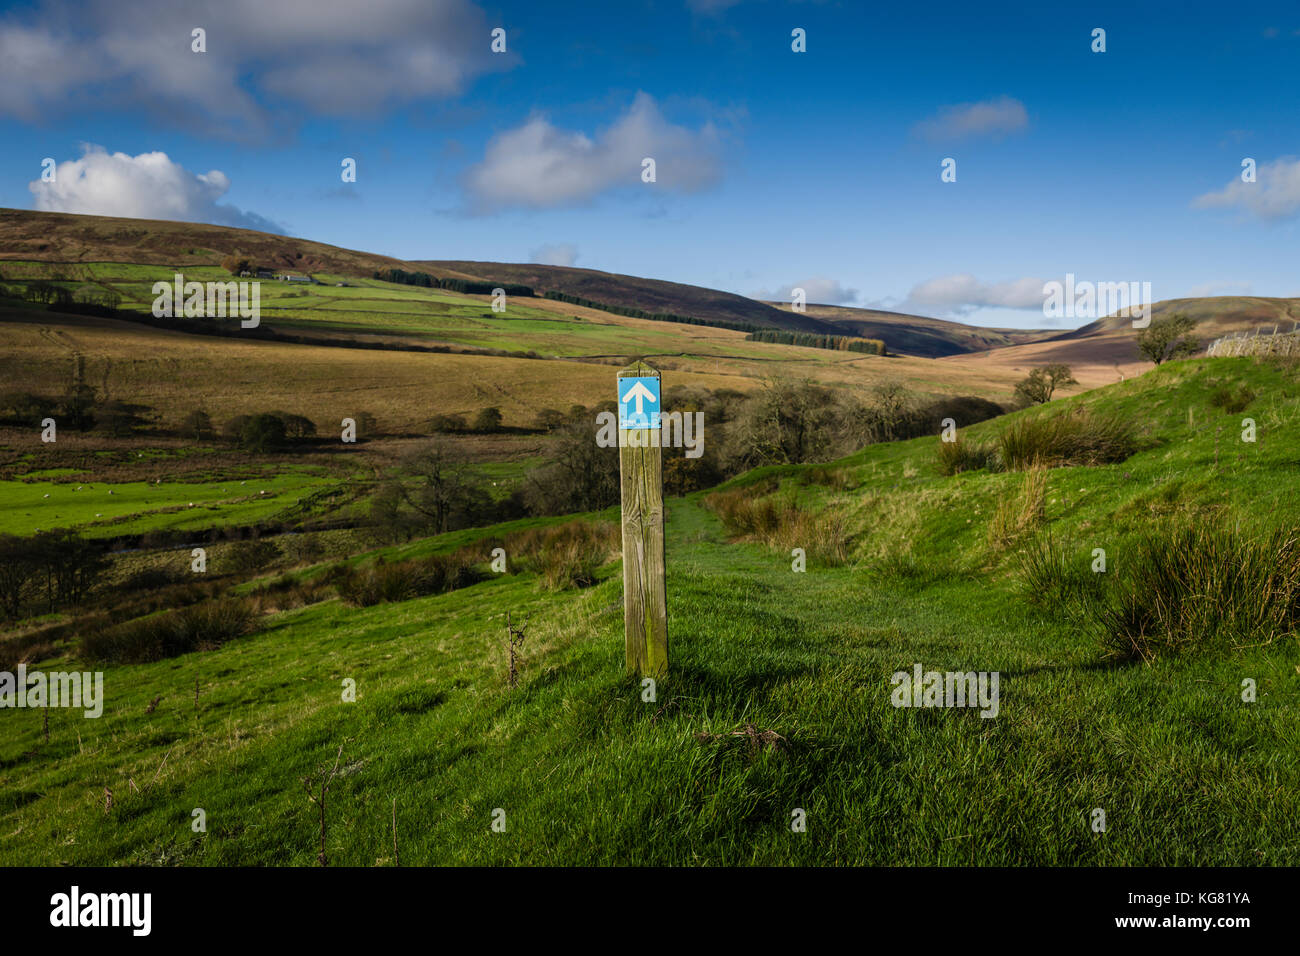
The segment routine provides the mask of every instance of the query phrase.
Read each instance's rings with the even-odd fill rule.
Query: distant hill
[[[1137,334],[1129,314],[1123,313],[1105,317],[1082,327],[1032,341],[965,354],[945,357],[943,361],[962,365],[965,369],[1026,375],[1031,368],[1054,363],[1068,364],[1083,387],[1091,388],[1115,382],[1149,370],[1152,364],[1141,357],[1136,344]],[[1203,348],[1225,334],[1247,331],[1290,331],[1300,319],[1300,299],[1222,296],[1165,300],[1152,304],[1151,312],[1153,319],[1181,311],[1198,322],[1195,335]]]
[[[208,224],[0,209],[0,275],[4,258],[68,263],[102,261],[177,265],[215,265],[232,253],[249,256],[261,266],[304,273],[325,272],[362,276],[390,268],[429,272],[441,278],[469,278],[529,285],[539,293],[556,290],[601,303],[738,324],[829,334],[852,334],[812,316],[785,312],[744,296],[667,281],[546,265],[459,261],[407,261],[288,236]]]
[[[1055,333],[1049,330],[1024,330],[978,327],[956,322],[916,315],[880,310],[809,303],[804,314],[831,323],[840,334],[882,339],[892,353],[917,357],[936,358],[1027,343],[1050,337]],[[787,314],[795,314],[788,303],[770,303]]]
[[[1288,331],[1300,321],[1300,298],[1281,298],[1225,296],[1164,300],[1154,303],[1151,310],[1153,318],[1175,313],[1186,313],[1198,322],[1198,335],[1213,338],[1232,332],[1258,330],[1269,334],[1276,325],[1280,331]],[[1126,312],[1121,311],[1074,330],[1056,335],[1054,339],[1065,340],[1085,338],[1104,333],[1131,329],[1132,317]]]
[[[769,304],[732,293],[663,280],[636,277],[580,268],[545,265],[468,261],[429,260],[416,262],[415,266],[436,275],[458,272],[495,282],[526,284],[540,294],[548,290],[560,291],[604,304],[636,308],[651,312],[674,313],[703,319],[798,331],[856,335],[809,313],[801,314],[775,308]]]
[[[302,272],[323,271],[366,276],[378,269],[408,266],[402,260],[355,251],[297,238],[218,225],[4,209],[0,209],[0,273],[5,258],[60,262],[106,261],[177,265],[219,265],[222,258],[233,253],[248,256],[264,267]]]

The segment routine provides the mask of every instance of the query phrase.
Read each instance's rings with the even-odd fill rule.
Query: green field
[[[321,272],[314,277],[322,284],[300,285],[272,280],[259,280],[263,325],[293,333],[327,332],[339,336],[388,336],[416,343],[453,345],[518,352],[534,351],[547,356],[617,355],[638,352],[768,361],[784,353],[765,343],[748,343],[740,334],[710,335],[700,352],[683,351],[682,326],[669,322],[634,328],[611,317],[593,321],[536,304],[544,300],[516,297],[508,298],[506,312],[494,313],[487,297],[472,297],[446,291]],[[152,287],[156,281],[171,282],[178,270],[189,280],[229,282],[235,278],[218,266],[171,267],[109,262],[57,265],[34,261],[10,260],[4,262],[4,276],[16,283],[59,277],[54,283],[76,294],[91,290],[113,291],[121,297],[122,308],[149,313],[154,299]],[[800,359],[823,364],[844,360],[844,355],[823,350],[799,349]]]
[[[333,487],[338,481],[295,468],[290,473],[246,479],[182,482],[132,482],[108,483],[87,478],[84,484],[34,481],[0,481],[0,534],[28,535],[57,528],[75,529],[88,536],[133,534],[160,529],[197,529],[218,525],[235,526],[255,523],[292,509],[308,494]],[[80,474],[73,469],[62,469],[65,473]]]
[[[832,466],[762,469],[731,482],[748,500],[787,503],[808,520],[784,538],[738,541],[700,494],[668,502],[667,539],[672,671],[650,704],[623,671],[620,564],[605,564],[589,588],[546,592],[532,573],[509,573],[439,596],[353,609],[336,599],[267,616],[259,632],[216,649],[149,664],[106,667],[104,717],[52,710],[47,744],[39,711],[7,710],[0,759],[0,861],[9,864],[313,864],[320,834],[302,779],[340,762],[329,796],[327,848],[331,865],[392,865],[394,807],[401,864],[719,864],[1294,865],[1300,862],[1300,646],[1293,631],[1240,647],[1214,640],[1140,664],[1108,659],[1098,635],[1034,609],[1022,589],[1015,554],[1048,535],[1082,558],[1103,547],[1116,574],[1142,545],[1181,521],[1255,534],[1300,525],[1300,504],[1293,495],[1300,394],[1294,371],[1238,358],[1171,363],[1137,379],[966,429],[962,440],[990,440],[1023,419],[1065,414],[1080,405],[1136,423],[1141,450],[1120,464],[1055,468],[1045,474],[1039,523],[1011,542],[995,542],[990,529],[999,510],[1018,507],[1030,484],[1025,472],[940,474],[935,438],[872,446]],[[990,720],[972,710],[893,708],[890,676],[918,663],[928,669],[1000,673],[1000,713]],[[520,688],[505,687],[505,612],[529,620]],[[463,547],[487,530],[411,543],[389,557]],[[1214,400],[1224,388],[1247,397],[1243,412],[1225,412]],[[847,542],[844,560],[821,557],[822,534]],[[790,548],[807,535],[808,571],[792,571]],[[40,665],[48,671],[79,663],[67,652]],[[1239,439],[1245,417],[1257,423],[1256,443]],[[194,809],[206,812],[207,833],[190,828]],[[806,811],[807,832],[791,831],[794,810]],[[1089,827],[1095,809],[1106,811],[1105,833]],[[346,679],[356,681],[356,703],[340,699]],[[1242,701],[1245,678],[1257,682],[1257,700]],[[505,833],[491,829],[495,810],[505,811]]]

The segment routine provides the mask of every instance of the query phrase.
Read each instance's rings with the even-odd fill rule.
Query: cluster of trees
[[[1003,406],[977,397],[957,397],[925,402],[897,383],[880,384],[865,398],[810,382],[773,379],[754,393],[675,386],[664,391],[664,407],[675,412],[704,414],[705,434],[700,456],[687,458],[685,448],[663,448],[664,484],[670,496],[710,487],[749,468],[765,464],[802,463],[832,460],[874,442],[938,434],[945,418],[953,418],[960,428],[1003,413]],[[518,518],[598,510],[619,503],[619,449],[596,445],[597,413],[617,410],[613,401],[592,407],[573,404],[567,412],[543,408],[534,424],[552,434],[550,461],[528,473],[521,485],[502,498],[478,473],[465,450],[448,437],[438,437],[407,457],[391,472],[373,503],[372,517],[380,534],[395,540]]]
[[[535,295],[532,288],[523,284],[500,283],[467,280],[456,278],[444,278],[437,281],[439,287],[464,294],[493,294],[496,288],[502,289],[506,295],[514,297],[531,297]]]
[[[439,286],[437,278],[427,273],[421,272],[411,272],[397,268],[392,268],[385,270],[376,270],[372,276],[376,279],[396,283],[431,288]]]
[[[271,411],[249,415],[238,415],[227,421],[224,427],[224,437],[250,452],[262,454],[281,450],[292,443],[301,442],[314,438],[317,432],[317,425],[305,416],[282,411]],[[206,414],[200,411],[191,414],[185,421],[186,430],[194,429],[196,434],[202,433],[205,428],[210,433],[211,423]]]
[[[36,280],[27,283],[24,288],[22,298],[28,302],[54,308],[65,309],[71,307],[79,307],[78,311],[101,310],[108,315],[112,315],[121,306],[121,296],[114,290],[95,285],[84,285],[75,290],[46,280]]]
[[[151,408],[147,405],[99,398],[97,390],[85,382],[85,357],[78,354],[74,359],[72,378],[66,391],[60,397],[15,390],[0,394],[0,422],[21,427],[39,427],[45,418],[53,418],[59,427],[83,432],[97,427],[117,437],[125,436],[150,423]]]
[[[83,604],[108,563],[100,547],[70,531],[41,532],[30,539],[0,534],[0,609],[7,619],[15,620],[35,614],[51,613],[59,609]]]
[[[552,290],[542,293],[545,298],[596,309],[624,316],[686,324],[716,327],[739,331],[752,332],[760,331],[760,327],[749,323],[737,323],[686,316],[674,313],[650,312],[638,308],[607,304],[566,293]]]
[[[21,391],[12,391],[0,395],[0,422],[21,427],[39,427],[44,418],[53,418],[60,427],[85,432],[97,427],[101,430],[116,437],[127,436],[152,423],[153,408],[147,405],[114,400],[99,400],[95,388],[84,384],[77,384],[62,396],[51,396]]]
[[[371,520],[380,534],[392,540],[408,540],[418,535],[436,534],[520,516],[522,509],[510,515],[510,506],[499,507],[492,499],[483,481],[473,469],[467,457],[445,439],[436,438],[404,454],[371,502]]]
[[[453,278],[439,278],[424,272],[415,272],[394,268],[383,270],[375,270],[373,277],[379,280],[430,288],[441,288],[465,294],[492,294],[499,287],[509,296],[531,297],[535,294],[531,287],[520,284],[508,284]]]
[[[433,432],[446,434],[461,433],[493,433],[502,430],[503,416],[499,407],[485,407],[478,412],[472,424],[463,416],[458,414],[435,415],[430,420],[430,427]]]
[[[821,334],[776,330],[760,330],[747,335],[747,340],[833,350],[858,352],[867,354],[882,355],[887,354],[884,340],[829,334]]]

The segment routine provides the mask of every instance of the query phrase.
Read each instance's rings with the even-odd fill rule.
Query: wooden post
[[[626,664],[627,672],[660,679],[667,674],[668,665],[662,478],[659,418],[661,396],[659,371],[639,361],[617,373],[619,428],[618,432],[621,482]]]

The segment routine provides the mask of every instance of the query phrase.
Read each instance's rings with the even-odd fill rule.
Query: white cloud
[[[715,182],[719,175],[719,134],[710,122],[695,131],[667,122],[652,97],[638,92],[628,111],[611,126],[593,137],[560,129],[542,115],[534,115],[521,126],[495,136],[488,145],[482,160],[466,172],[465,186],[480,207],[520,206],[540,208],[587,202],[604,191],[623,186],[660,191],[694,192]],[[642,160],[647,157],[655,159],[656,183],[642,184]]]
[[[84,145],[81,159],[66,161],[55,166],[55,182],[34,181],[28,184],[37,210],[121,217],[214,223],[273,232],[284,231],[270,220],[217,201],[229,190],[230,179],[218,169],[202,174],[191,173],[162,152],[143,153],[134,157],[118,152],[110,154],[100,146]]]
[[[517,63],[514,53],[491,54],[489,20],[470,0],[306,0],[225,0],[217,5],[198,0],[85,0],[44,0],[23,20],[15,13],[0,24],[0,112],[32,121],[71,106],[157,109],[181,125],[219,127],[220,131],[267,134],[295,119],[288,106],[324,114],[368,114],[393,103],[455,94],[477,75]],[[206,53],[191,52],[191,30],[206,29]]]
[[[813,277],[770,291],[764,290],[756,293],[755,298],[768,301],[792,302],[795,288],[803,288],[805,296],[805,301],[810,304],[843,305],[857,301],[859,294],[858,290],[843,286],[839,281],[824,277]]]
[[[575,244],[568,243],[554,243],[541,246],[530,253],[530,261],[539,264],[570,267],[574,266],[578,257],[578,250]]]
[[[1218,192],[1207,193],[1196,198],[1193,202],[1194,208],[1236,208],[1247,211],[1264,220],[1272,221],[1290,218],[1300,213],[1300,159],[1285,157],[1257,166],[1256,183],[1243,183],[1239,176]]]
[[[1027,112],[1022,102],[1006,95],[996,99],[943,107],[935,116],[916,124],[913,131],[929,140],[950,140],[985,135],[998,136],[1023,130],[1028,124]]]
[[[1043,290],[1044,280],[1027,277],[999,283],[986,283],[967,273],[944,276],[925,281],[914,286],[900,307],[900,311],[922,310],[964,315],[981,308],[1042,309],[1045,299]]]

